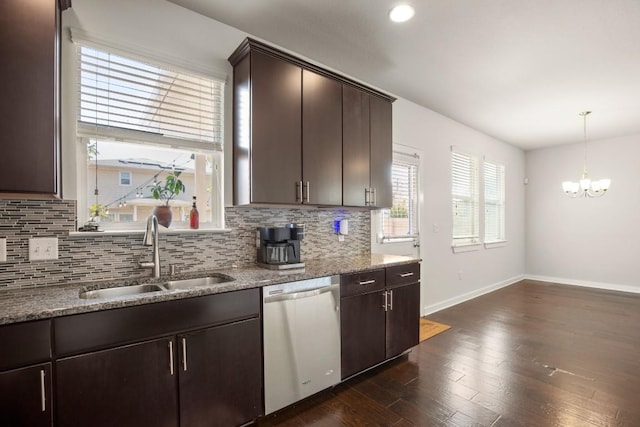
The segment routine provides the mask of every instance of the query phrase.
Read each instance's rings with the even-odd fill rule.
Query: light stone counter
[[[159,279],[146,278],[135,278],[98,282],[39,287],[0,291],[0,325],[124,307],[233,291],[339,274],[349,273],[411,263],[420,261],[414,258],[391,255],[368,254],[359,256],[305,260],[305,269],[286,271],[275,271],[252,266],[225,269],[205,270],[163,277]],[[160,283],[172,280],[207,276],[213,273],[222,274],[234,277],[233,281],[224,283],[182,290],[172,290],[101,299],[82,299],[78,296],[82,290],[146,283]]]

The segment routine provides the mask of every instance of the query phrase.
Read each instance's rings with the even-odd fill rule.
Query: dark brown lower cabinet
[[[420,312],[419,308],[420,294],[420,286],[418,282],[413,284],[402,286],[387,290],[388,296],[389,308],[386,313],[386,358],[395,356],[412,347],[419,343],[419,322]]]
[[[341,341],[342,347],[341,370],[342,378],[348,377],[369,367],[381,362],[385,359],[385,312],[383,308],[383,294],[378,291],[371,293],[341,298]]]
[[[420,271],[419,262],[389,267],[385,269],[346,274],[341,275],[341,361],[342,379],[346,378],[402,353],[419,343],[420,293]]]
[[[51,407],[52,403],[51,382],[51,363],[46,363],[39,365],[17,369],[0,373],[0,426],[5,427],[43,427],[52,425],[52,414]]]
[[[238,426],[257,418],[262,412],[261,332],[259,319],[251,319],[178,336],[180,351],[179,382],[180,408],[180,427]]]
[[[176,346],[173,337],[155,340],[57,360],[56,364],[57,372],[56,384],[57,416],[57,425],[61,427],[74,426],[109,427],[114,426],[159,426],[174,427],[178,425],[177,373],[175,368]]]

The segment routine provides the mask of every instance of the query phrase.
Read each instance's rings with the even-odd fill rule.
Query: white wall
[[[612,179],[611,188],[604,197],[591,199],[583,198],[571,199],[562,193],[561,182],[567,180],[577,181],[582,173],[583,153],[583,144],[575,144],[527,152],[526,164],[529,181],[526,198],[527,214],[526,230],[527,238],[526,251],[527,255],[526,272],[530,277],[566,283],[640,292],[640,270],[638,266],[640,250],[640,233],[635,226],[640,214],[640,134],[613,139],[588,142],[588,166],[591,179],[608,178]]]
[[[524,272],[524,192],[522,181],[524,174],[524,153],[520,150],[489,137],[413,103],[400,99],[394,103],[393,142],[417,148],[422,151],[425,160],[422,172],[422,189],[424,196],[421,223],[421,256],[424,261],[422,302],[427,311],[434,311],[518,279]],[[73,8],[64,12],[63,63],[63,181],[65,198],[75,198],[74,144],[75,126],[75,76],[74,47],[68,37],[68,27],[78,28],[125,46],[130,46],[154,56],[166,56],[195,69],[211,68],[227,75],[227,81],[231,84],[231,68],[225,60],[247,34],[238,30],[161,0],[84,0],[74,2]],[[505,164],[507,169],[507,246],[495,249],[482,249],[471,253],[453,254],[451,250],[450,145],[457,145]],[[225,162],[231,163],[231,90],[226,91],[226,105]],[[230,203],[230,167],[225,170],[226,202]],[[440,232],[433,232],[433,224],[438,224]]]
[[[525,242],[524,233],[525,221],[524,200],[525,153],[519,149],[490,137],[423,107],[400,98],[394,103],[393,130],[394,143],[415,147],[422,151],[424,159],[421,175],[421,183],[424,200],[420,221],[422,270],[422,305],[425,313],[432,312],[519,280],[524,273],[525,261]],[[468,151],[504,164],[506,168],[506,235],[509,243],[503,247],[453,254],[451,247],[452,232],[450,150],[452,145],[461,147]]]

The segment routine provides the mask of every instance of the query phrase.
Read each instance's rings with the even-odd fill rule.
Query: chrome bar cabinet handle
[[[41,368],[40,375],[41,396],[41,408],[42,412],[46,412],[46,397],[45,376],[45,370]]]
[[[187,343],[186,338],[182,338],[182,357],[183,367],[183,371],[187,371]]]
[[[400,274],[398,275],[402,278],[410,277],[414,275],[414,273],[412,272],[409,272]]]
[[[367,285],[372,284],[376,282],[376,280],[368,280],[364,281],[360,281],[359,284],[362,285]]]
[[[173,341],[169,341],[168,345],[169,349],[169,357],[170,371],[170,375],[173,376],[174,374],[174,362],[173,345]]]

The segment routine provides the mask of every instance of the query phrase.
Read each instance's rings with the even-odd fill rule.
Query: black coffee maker
[[[287,224],[282,227],[259,227],[257,230],[257,261],[260,266],[271,269],[284,269],[303,268],[305,263],[301,262],[300,246],[300,242],[304,237],[304,225],[300,224]]]

